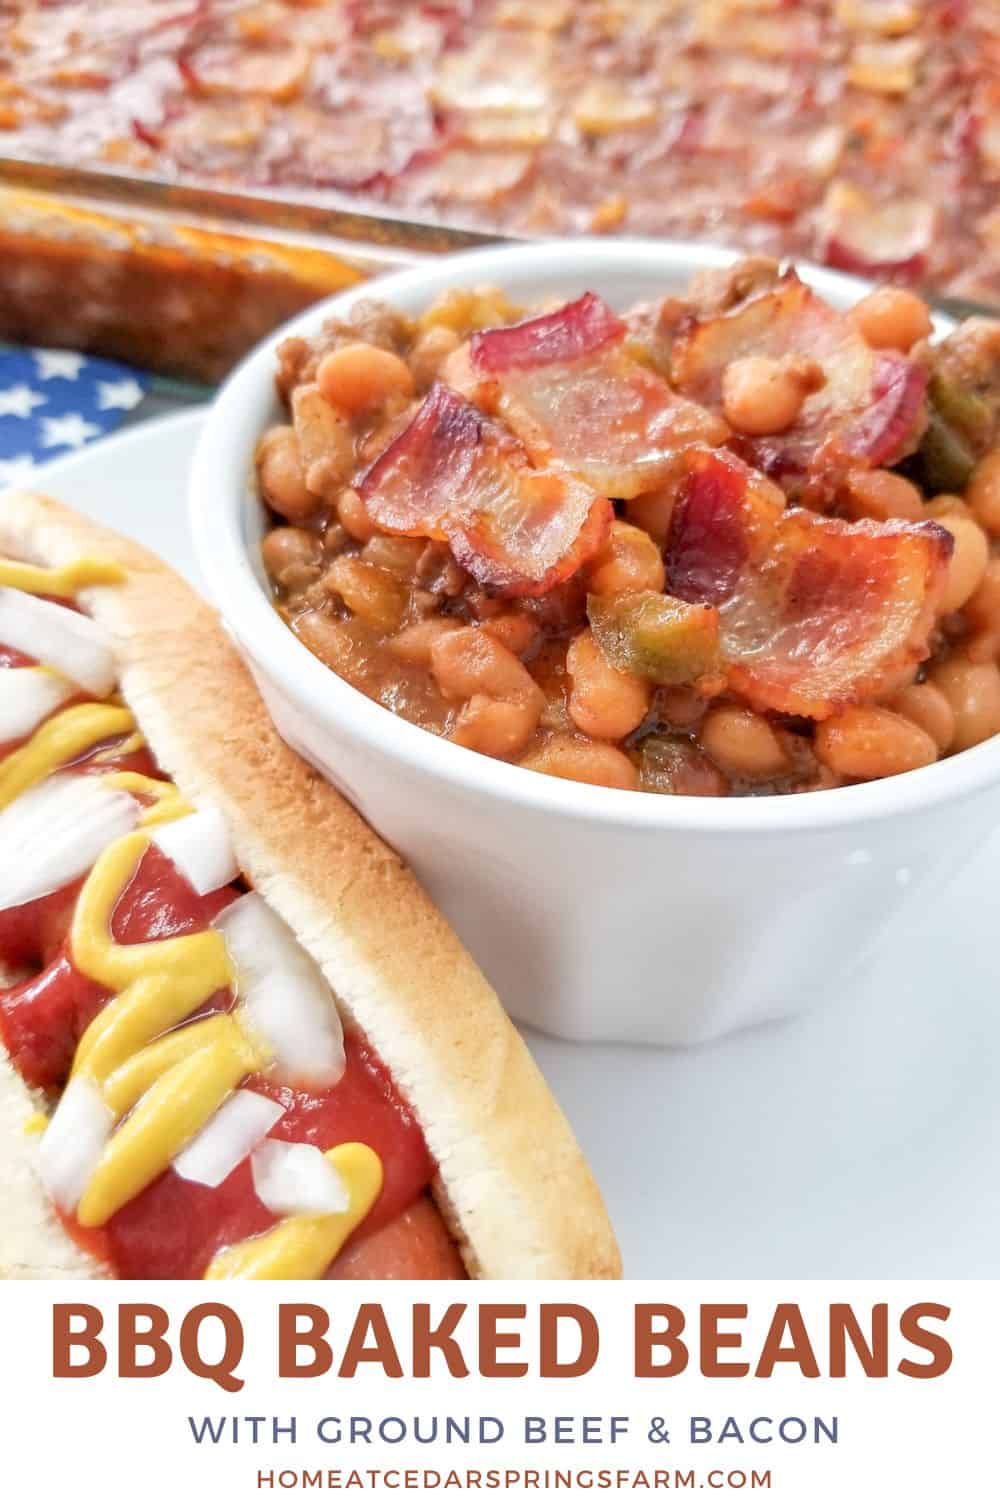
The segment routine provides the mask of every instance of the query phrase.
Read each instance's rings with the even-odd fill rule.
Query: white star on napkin
[[[35,407],[46,404],[47,398],[43,395],[32,390],[28,385],[21,383],[0,391],[0,416],[6,415],[28,419]]]
[[[34,356],[39,378],[45,380],[57,378],[76,380],[85,362],[83,356],[72,351],[52,350],[36,350]]]
[[[142,401],[144,394],[142,386],[134,378],[126,378],[116,382],[98,381],[98,405],[100,410],[132,410]]]
[[[66,446],[75,449],[82,447],[89,439],[98,436],[101,430],[98,426],[87,421],[78,413],[68,413],[62,417],[42,418],[43,429],[41,443],[44,448]]]

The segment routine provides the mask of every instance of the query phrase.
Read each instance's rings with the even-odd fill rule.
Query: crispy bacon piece
[[[796,423],[782,434],[760,438],[738,436],[732,444],[747,461],[772,476],[791,494],[802,492],[813,504],[833,495],[847,467],[875,466],[896,462],[917,444],[925,422],[926,371],[899,353],[871,350],[849,318],[830,307],[789,270],[774,287],[713,318],[693,318],[674,337],[671,372],[679,390],[713,408],[721,408],[722,376],[729,362],[754,353],[771,356],[802,355],[820,363],[826,383],[806,399]]]
[[[359,493],[373,519],[387,531],[448,541],[455,558],[484,586],[508,595],[540,595],[571,576],[605,542],[613,515],[611,504],[575,475],[553,467],[534,467],[518,440],[453,391],[437,383],[425,399],[410,424],[369,468],[359,484]]]
[[[714,604],[719,609],[721,645],[730,687],[758,708],[821,719],[850,702],[877,694],[905,665],[925,658],[952,547],[950,535],[935,523],[849,523],[824,517],[802,507],[783,509],[775,489],[731,454],[705,451],[688,456],[689,472],[676,505],[666,548],[666,590],[688,601]]]
[[[473,367],[486,374],[499,376],[512,371],[523,371],[571,361],[594,352],[609,342],[620,340],[624,335],[626,326],[599,296],[588,291],[575,301],[553,311],[510,326],[498,328],[475,334],[471,340],[470,353]]]
[[[720,418],[673,392],[663,377],[635,358],[626,326],[596,294],[588,293],[559,309],[510,327],[481,332],[450,360],[446,373],[447,381],[485,409],[498,411],[537,462],[554,462],[581,475],[602,494],[627,499],[658,486],[670,476],[679,452],[695,442],[714,444],[724,441],[728,430]]]
[[[708,463],[708,455],[702,453],[691,456],[691,471],[674,508],[664,557],[666,592],[687,601],[721,605],[732,596],[747,566],[758,563],[766,554],[785,506],[784,496],[775,485],[741,463],[720,457],[720,463]]]

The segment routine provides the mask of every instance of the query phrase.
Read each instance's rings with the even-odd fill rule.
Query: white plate
[[[833,1007],[803,1019],[765,1027],[698,1050],[673,1052],[602,1046],[582,1047],[538,1037],[528,1038],[590,1157],[621,1239],[628,1276],[684,1278],[991,1277],[1000,1265],[1000,1098],[995,1061],[1000,1054],[1000,988],[994,944],[999,845],[996,837],[988,853],[948,888],[930,925],[899,925],[887,958]],[[185,520],[185,476],[201,417],[188,411],[126,432],[47,467],[36,486],[142,541],[199,585]]]

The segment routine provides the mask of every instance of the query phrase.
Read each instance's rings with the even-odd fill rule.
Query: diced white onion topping
[[[97,1086],[86,1077],[78,1076],[70,1079],[42,1138],[39,1155],[39,1169],[42,1180],[53,1201],[65,1212],[72,1212],[76,1207],[96,1168],[114,1127],[115,1116],[103,1099]]]
[[[110,637],[94,620],[74,610],[8,587],[0,587],[0,641],[52,668],[96,697],[105,698],[115,686],[117,670]]]
[[[130,831],[137,823],[141,808],[129,794],[107,786],[96,777],[63,773],[54,775],[19,796],[0,813],[0,912],[62,889],[88,871],[106,847]]]
[[[329,1088],[341,1079],[345,1065],[342,1027],[332,993],[317,964],[304,950],[293,933],[257,893],[248,893],[230,905],[217,918],[215,924],[222,932],[238,976],[238,992],[248,1023],[272,1049],[279,1074],[288,1081]]]
[[[33,733],[40,723],[74,693],[73,685],[60,675],[37,668],[5,669],[0,680],[0,744],[25,737]]]
[[[214,807],[207,805],[197,809],[194,813],[158,827],[153,837],[154,841],[198,895],[206,895],[221,888],[237,878],[239,870],[222,814]]]
[[[282,1105],[249,1089],[240,1089],[227,1100],[173,1162],[174,1171],[184,1179],[213,1188],[219,1186],[267,1135],[270,1130],[286,1111]]]
[[[350,1196],[340,1174],[321,1150],[308,1144],[296,1144],[267,1139],[255,1149],[250,1160],[257,1195],[266,1208],[278,1217],[327,1214],[343,1212],[350,1206]]]

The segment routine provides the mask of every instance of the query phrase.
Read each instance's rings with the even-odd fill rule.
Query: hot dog
[[[42,497],[18,493],[0,501],[0,1195],[0,1277],[205,1278],[209,1279],[617,1277],[620,1257],[600,1196],[566,1122],[488,984],[408,870],[333,789],[284,746],[213,612],[154,556]]]

